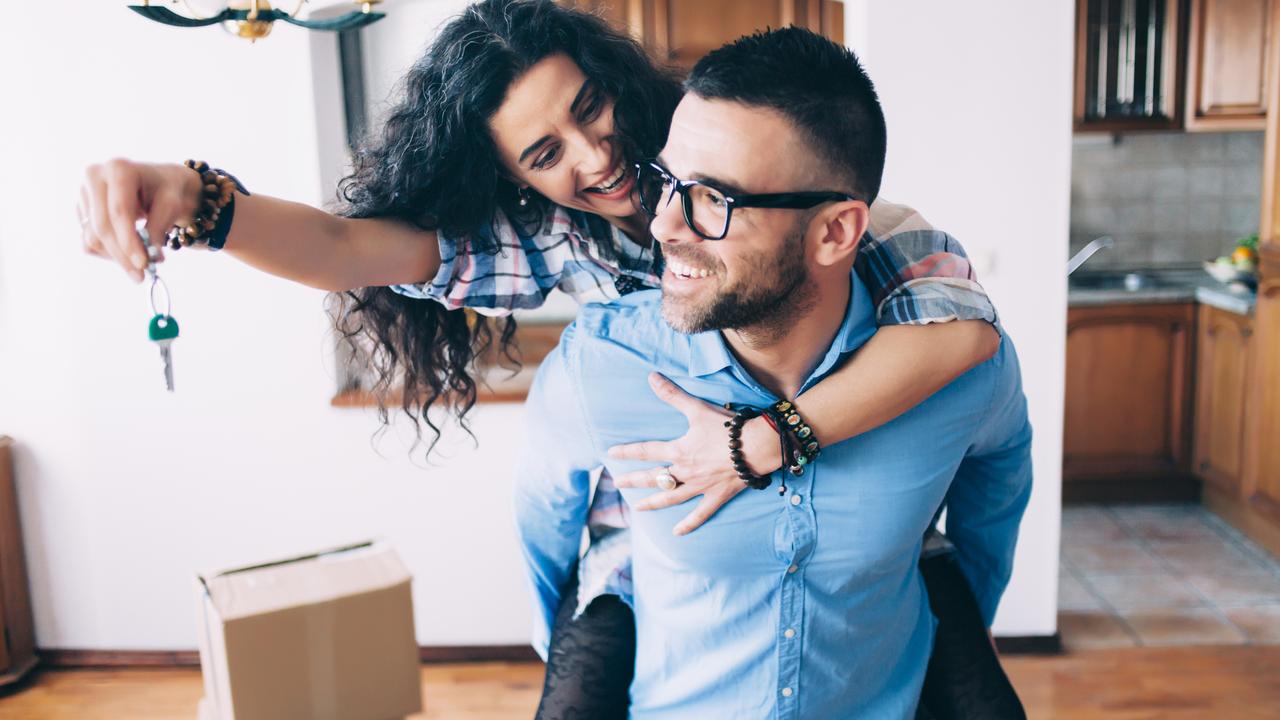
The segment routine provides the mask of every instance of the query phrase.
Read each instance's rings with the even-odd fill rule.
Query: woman
[[[235,194],[225,251],[260,270],[341,294],[338,326],[349,340],[370,342],[382,421],[389,421],[385,401],[394,381],[404,387],[398,406],[439,438],[427,409],[439,403],[462,418],[474,403],[476,387],[468,365],[495,340],[496,321],[452,310],[464,307],[495,317],[538,304],[556,286],[583,302],[607,301],[636,288],[657,285],[663,268],[631,196],[631,163],[656,154],[663,142],[681,87],[671,74],[652,65],[638,45],[592,17],[540,0],[484,0],[447,25],[403,80],[404,97],[393,109],[378,139],[357,155],[353,173],[341,183],[346,206],[339,215],[256,194]],[[887,229],[859,255],[858,271],[886,324],[850,364],[795,400],[824,446],[891,420],[988,356],[998,344],[993,309],[972,276],[959,246],[941,234],[891,233],[893,227],[920,228],[923,221],[907,209],[878,204],[872,208],[873,228]],[[197,214],[201,194],[199,177],[181,165],[148,165],[116,160],[89,168],[80,193],[86,250],[118,262],[138,281],[145,263],[133,223],[144,217],[153,237]],[[725,455],[723,415],[660,381],[654,388],[689,416],[690,430],[682,439],[621,449],[619,453],[666,464],[683,485],[652,497],[649,509],[704,498],[679,529],[690,532],[744,487]],[[584,561],[584,605],[607,607],[612,620],[630,613],[613,595],[626,592],[627,561],[593,549]],[[746,462],[758,475],[781,467],[777,437],[762,419],[743,428]],[[617,494],[605,482],[592,508],[592,534],[626,550]],[[510,354],[514,323],[507,317],[496,341]],[[623,676],[621,701],[625,704],[625,673],[601,666],[607,677]],[[602,662],[626,646],[583,657]],[[651,480],[636,476],[618,480],[638,486]],[[921,237],[941,237],[940,245],[921,245]],[[548,706],[546,717],[565,716]]]

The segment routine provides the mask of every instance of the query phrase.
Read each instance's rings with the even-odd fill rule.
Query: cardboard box
[[[421,710],[419,654],[414,628],[410,575],[394,551],[380,543],[372,542],[264,564],[199,575],[196,580],[201,611],[200,654],[206,695],[199,707],[200,720],[391,720]]]

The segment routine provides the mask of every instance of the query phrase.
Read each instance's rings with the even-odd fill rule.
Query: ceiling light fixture
[[[322,20],[306,20],[296,17],[307,0],[300,0],[292,13],[272,8],[265,0],[231,0],[221,12],[207,17],[199,17],[185,0],[181,0],[193,17],[184,16],[164,7],[152,6],[149,0],[143,0],[142,5],[130,5],[129,8],[149,19],[169,25],[181,27],[202,27],[221,23],[231,32],[252,42],[269,34],[275,21],[279,20],[312,30],[341,31],[362,27],[385,17],[384,13],[372,12],[372,6],[382,0],[356,0],[361,9],[336,17]]]

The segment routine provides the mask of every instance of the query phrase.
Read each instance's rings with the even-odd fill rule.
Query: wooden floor
[[[1280,646],[1237,646],[1229,647],[1130,648],[1084,651],[1053,657],[1005,657],[1005,664],[1033,720],[1179,720],[1195,718],[1233,720],[1280,719]],[[52,670],[41,673],[23,687],[0,696],[0,720],[129,720],[193,719],[202,688],[198,670],[141,669],[135,670]],[[463,720],[523,720],[531,717],[541,687],[542,665],[527,663],[484,663],[480,664],[423,666],[422,677],[425,712],[412,718]]]

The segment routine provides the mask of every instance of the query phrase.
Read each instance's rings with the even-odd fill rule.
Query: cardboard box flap
[[[381,543],[365,543],[319,553],[255,566],[199,575],[212,603],[224,621],[329,601],[342,597],[383,589],[410,581],[410,574],[394,551]]]

